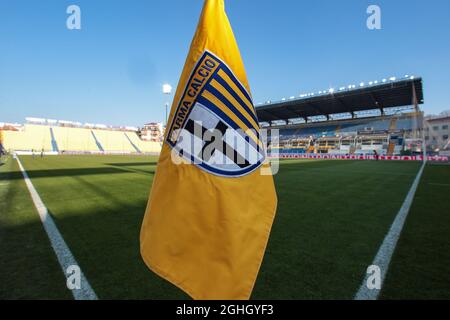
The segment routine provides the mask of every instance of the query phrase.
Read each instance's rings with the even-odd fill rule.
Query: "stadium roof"
[[[408,77],[400,80],[392,78],[389,81],[384,79],[382,82],[365,86],[362,83],[358,88],[354,85],[337,90],[331,89],[319,95],[310,94],[301,96],[301,98],[292,98],[287,100],[256,106],[257,115],[260,122],[267,122],[279,120],[284,120],[317,116],[325,116],[333,114],[348,113],[378,109],[382,110],[386,108],[399,107],[413,105],[413,88],[415,88],[417,103],[422,105],[423,101],[423,90],[421,78]]]

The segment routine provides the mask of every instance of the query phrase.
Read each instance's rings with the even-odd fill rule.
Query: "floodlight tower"
[[[168,95],[170,95],[172,91],[172,86],[170,84],[166,83],[162,85],[162,88],[163,94]],[[167,128],[168,116],[168,108],[169,104],[168,100],[165,104],[165,124]]]

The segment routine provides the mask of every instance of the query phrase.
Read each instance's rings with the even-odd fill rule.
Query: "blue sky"
[[[168,82],[176,86],[196,26],[203,0],[83,0],[79,1],[53,0],[0,0],[0,122],[23,122],[26,116],[30,116],[115,125],[141,125],[147,121],[163,121],[165,98],[161,92],[162,83]],[[424,80],[425,100],[424,110],[428,113],[437,113],[450,107],[450,1],[388,0],[308,0],[226,0],[226,8],[244,60],[255,103],[345,85],[407,74],[422,76]],[[369,4],[378,4],[382,11],[382,30],[371,31],[366,28],[366,10]],[[66,26],[66,7],[72,4],[80,5],[82,15],[82,30],[68,30]]]

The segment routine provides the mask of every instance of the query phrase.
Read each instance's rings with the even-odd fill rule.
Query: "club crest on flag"
[[[166,141],[172,149],[185,159],[202,169],[216,175],[228,177],[239,177],[250,173],[262,165],[265,159],[265,153],[263,145],[260,139],[259,126],[252,100],[248,92],[235,76],[228,66],[210,51],[205,51],[194,67],[171,121],[166,137]]]

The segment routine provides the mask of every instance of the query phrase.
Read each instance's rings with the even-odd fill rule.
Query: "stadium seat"
[[[73,127],[53,126],[43,125],[25,124],[21,130],[17,131],[4,131],[4,146],[6,150],[25,151],[34,151],[72,152],[113,153],[156,153],[160,151],[162,143],[150,141],[144,141],[140,139],[136,132],[128,131],[96,129]]]

